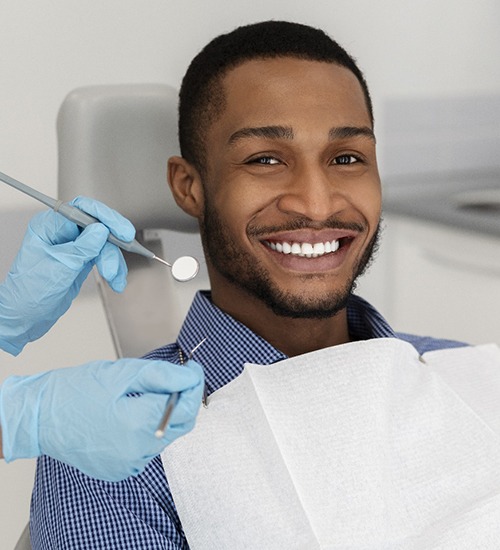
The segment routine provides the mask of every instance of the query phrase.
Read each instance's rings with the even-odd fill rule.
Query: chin
[[[275,315],[282,317],[300,319],[324,319],[331,318],[335,316],[346,307],[349,298],[354,288],[354,283],[348,283],[340,290],[328,293],[324,293],[320,296],[308,297],[306,292],[296,293],[286,292],[275,287],[273,288],[267,285],[261,286],[256,285],[251,291],[252,294],[267,305],[272,310]]]

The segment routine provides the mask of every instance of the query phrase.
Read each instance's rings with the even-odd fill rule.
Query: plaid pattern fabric
[[[70,466],[45,456],[38,459],[31,509],[31,539],[33,550],[109,549],[114,550],[189,549],[180,523],[159,456],[152,460],[143,473],[120,482],[105,482],[90,478]],[[176,342],[149,353],[146,357],[179,363],[179,346],[185,358],[203,338],[208,338],[193,356],[204,367],[209,394],[228,383],[242,372],[244,363],[272,364],[287,357],[267,342],[213,305],[208,292],[200,292],[196,296]],[[348,305],[348,320],[350,335],[353,340],[387,337],[401,338],[411,343],[421,353],[431,350],[465,345],[455,342],[395,333],[381,315],[367,301],[352,295]]]

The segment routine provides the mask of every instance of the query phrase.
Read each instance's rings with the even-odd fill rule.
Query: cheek
[[[233,180],[227,185],[221,185],[212,198],[214,207],[218,212],[221,219],[232,231],[242,235],[246,234],[246,230],[248,225],[266,216],[274,199],[264,187],[248,181],[240,180]]]
[[[356,190],[355,197],[353,197],[353,203],[356,204],[357,208],[372,226],[378,223],[381,213],[381,205],[382,207],[380,185],[376,185],[372,183],[371,185],[361,186]]]
[[[206,195],[206,203],[207,207],[205,211],[207,216],[216,216],[221,227],[230,239],[239,241],[245,237],[249,214],[247,210],[248,201],[242,193],[235,192],[235,189],[221,188],[211,195]]]

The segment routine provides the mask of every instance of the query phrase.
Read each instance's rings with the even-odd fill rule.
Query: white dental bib
[[[424,364],[411,344],[395,339],[374,339],[316,351],[268,366],[247,365],[239,377],[210,396],[208,409],[201,408],[194,431],[167,447],[162,456],[166,474],[191,550],[298,549],[387,550],[500,549],[500,350],[494,345],[429,352],[423,356]]]

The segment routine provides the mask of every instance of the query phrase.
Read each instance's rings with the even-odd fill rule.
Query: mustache
[[[357,222],[348,222],[340,220],[334,216],[322,222],[318,222],[305,218],[298,218],[278,225],[266,226],[258,226],[250,225],[247,230],[247,235],[254,237],[258,237],[272,233],[285,232],[303,229],[310,229],[314,230],[329,229],[345,230],[349,231],[362,232],[366,229],[366,226]]]

